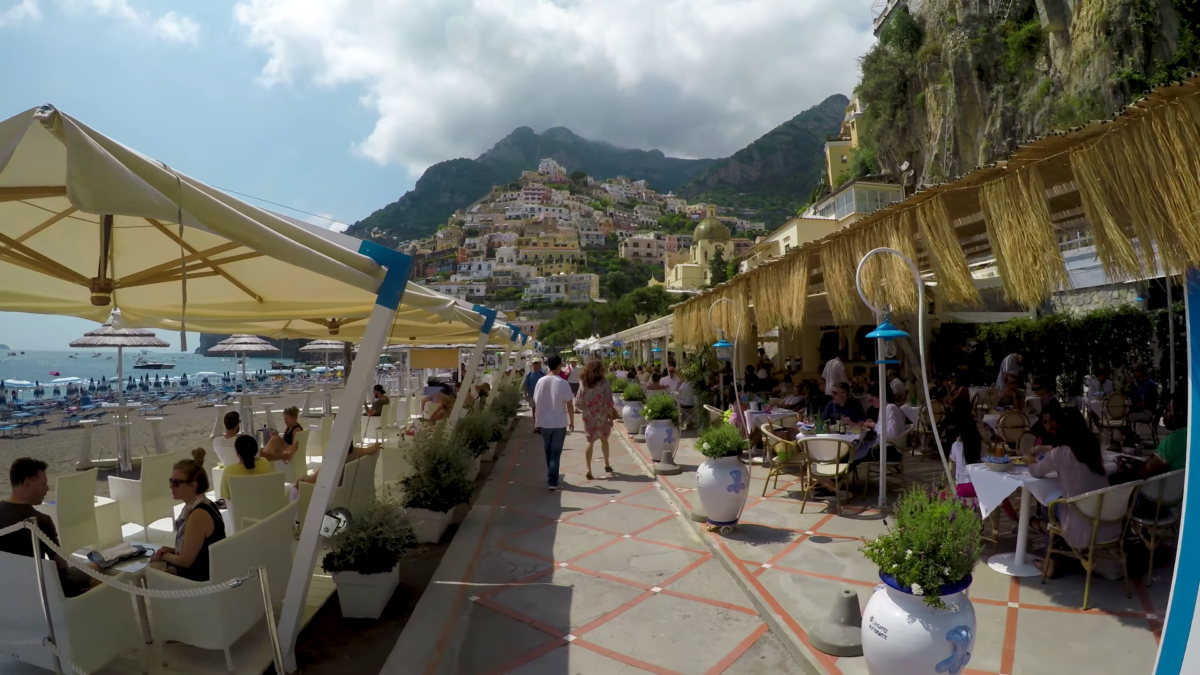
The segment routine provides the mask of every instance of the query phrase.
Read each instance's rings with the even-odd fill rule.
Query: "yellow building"
[[[821,218],[799,217],[789,221],[768,235],[759,239],[742,263],[739,271],[748,271],[767,261],[781,256],[805,243],[818,240],[840,229],[840,222],[831,218]]]
[[[717,218],[715,207],[709,206],[707,210],[707,217],[700,221],[693,233],[692,247],[686,252],[688,262],[677,262],[672,265],[672,260],[679,260],[682,256],[678,254],[667,257],[664,264],[667,265],[665,285],[670,289],[685,290],[695,290],[711,283],[710,264],[719,250],[726,261],[732,260],[735,255],[733,240],[727,227]]]
[[[573,274],[577,268],[577,263],[570,261],[564,261],[560,262],[549,262],[535,265],[536,272],[539,277],[548,277],[563,274]]]
[[[851,153],[858,145],[857,123],[861,115],[858,98],[854,95],[847,106],[842,124],[838,134],[829,136],[825,145],[826,171],[826,178],[830,186],[836,185],[838,177],[849,170]]]
[[[521,264],[539,265],[544,263],[559,262],[576,262],[586,260],[585,256],[578,247],[554,246],[549,247],[543,246],[520,246],[517,258]]]

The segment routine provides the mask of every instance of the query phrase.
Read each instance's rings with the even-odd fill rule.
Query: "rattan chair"
[[[843,484],[849,477],[850,463],[854,450],[853,445],[846,441],[835,439],[802,439],[798,442],[804,456],[805,468],[801,513],[803,513],[809,495],[812,489],[820,485],[822,481],[831,482],[833,487],[836,513],[841,516],[841,489]]]
[[[1166,538],[1178,536],[1180,521],[1179,514],[1172,510],[1182,504],[1185,485],[1185,470],[1181,469],[1159,475],[1145,480],[1139,492],[1139,499],[1154,504],[1154,517],[1147,517],[1134,514],[1131,518],[1131,526],[1149,550],[1149,560],[1145,583],[1146,587],[1151,587],[1154,555],[1156,548]]]
[[[1112,444],[1113,430],[1123,430],[1128,424],[1128,417],[1130,409],[1127,397],[1120,393],[1113,393],[1103,398],[1102,415],[1099,424],[1102,432],[1108,431],[1109,446]]]
[[[766,455],[766,460],[769,464],[768,474],[764,483],[762,496],[765,496],[769,482],[774,477],[774,488],[778,489],[778,477],[784,474],[788,466],[804,467],[803,454],[799,451],[796,442],[787,440],[775,435],[768,424],[761,424],[760,431],[763,436],[766,450],[774,452]]]
[[[724,411],[707,404],[703,406],[708,415],[710,426],[719,426],[725,423],[724,416]]]
[[[933,434],[934,430],[930,423],[930,415],[929,411],[932,410],[932,417],[939,430],[945,418],[945,408],[943,403],[938,400],[932,400],[932,407],[925,405],[920,407],[915,425],[915,430],[918,437],[918,443],[925,447],[931,444]]]
[[[887,445],[896,449],[901,457],[900,461],[884,461],[884,467],[889,476],[899,477],[903,486],[906,490],[909,484],[905,472],[903,459],[904,450],[907,445],[909,430],[907,429],[895,439],[888,439]],[[866,478],[868,491],[872,481],[872,474],[878,477],[881,448],[877,445],[863,462],[866,467]]]
[[[1013,410],[1002,414],[998,420],[995,428],[996,434],[1002,443],[1006,446],[1019,444],[1023,435],[1027,433],[1029,428],[1027,416],[1022,412]]]
[[[984,390],[974,396],[972,400],[976,418],[980,420],[989,412],[995,408],[996,403],[999,399],[1001,393],[993,385]]]
[[[1066,499],[1055,500],[1049,506],[1050,519],[1048,549],[1051,555],[1063,555],[1078,559],[1085,569],[1086,577],[1082,609],[1087,609],[1093,571],[1101,557],[1115,558],[1121,565],[1128,598],[1132,598],[1132,588],[1130,584],[1123,544],[1125,531],[1128,527],[1133,506],[1133,494],[1142,485],[1143,481],[1134,481],[1089,492]],[[1089,545],[1083,550],[1077,549],[1065,538],[1063,526],[1057,519],[1056,506],[1070,509],[1075,516],[1085,519],[1091,527]],[[1113,536],[1098,541],[1098,533],[1100,525],[1121,524],[1120,532]],[[1055,550],[1053,546],[1055,537],[1061,538],[1069,550]],[[1049,559],[1042,565],[1042,584],[1046,581],[1050,566]]]

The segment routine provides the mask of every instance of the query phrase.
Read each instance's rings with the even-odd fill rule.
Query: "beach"
[[[4,467],[4,475],[0,482],[0,499],[7,498],[12,490],[6,472],[16,458],[31,457],[46,462],[53,497],[54,482],[57,477],[74,473],[84,433],[80,427],[61,428],[62,413],[49,414],[40,434],[32,436],[0,439],[0,467]],[[218,461],[211,451],[211,436],[218,410],[212,407],[198,407],[197,401],[166,406],[161,413],[152,413],[150,417],[163,417],[159,427],[169,452],[189,451],[197,447],[204,447],[208,452],[205,463],[209,469]],[[131,432],[132,456],[137,457],[155,453],[152,428],[146,417],[133,414]],[[92,426],[92,457],[96,459],[116,457],[116,430],[111,422]],[[302,403],[305,396],[301,394],[284,394],[280,398],[255,399],[255,409],[261,411],[263,402],[271,402],[273,412]],[[100,470],[97,485],[97,495],[108,496],[107,475],[117,475],[113,470]],[[282,425],[282,418],[276,413],[275,422],[277,427]],[[315,420],[302,418],[301,425]],[[258,424],[262,424],[262,415],[257,415]],[[135,466],[133,477],[139,472]]]

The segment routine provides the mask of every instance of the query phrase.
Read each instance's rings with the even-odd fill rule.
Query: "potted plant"
[[[645,434],[647,447],[654,462],[658,462],[662,460],[664,452],[669,451],[673,457],[678,444],[679,434],[678,425],[680,418],[680,410],[674,398],[669,394],[658,394],[649,398],[644,407],[643,415],[648,422]]]
[[[458,420],[453,427],[451,434],[452,445],[457,448],[468,453],[471,464],[467,477],[469,481],[474,481],[478,474],[483,460],[491,461],[491,456],[489,446],[492,425],[491,412],[472,410]]]
[[[417,543],[412,527],[405,522],[405,510],[395,499],[373,499],[357,511],[347,528],[332,539],[322,562],[323,569],[331,574],[337,588],[342,615],[347,618],[379,618],[399,583],[399,562],[402,557],[416,549]]]
[[[501,428],[501,437],[507,439],[511,433],[512,423],[516,418],[521,400],[521,386],[519,382],[511,381],[498,386],[490,397],[491,401],[488,407],[495,414]]]
[[[629,434],[634,435],[638,433],[644,420],[641,413],[646,397],[642,387],[636,384],[629,384],[623,392],[622,397],[625,404],[621,412],[622,419]]]
[[[454,508],[468,501],[474,489],[467,479],[470,463],[468,454],[453,446],[448,436],[445,424],[439,423],[419,430],[413,438],[410,454],[412,471],[400,481],[404,494],[403,501],[418,541],[425,543],[437,543],[451,522]]]
[[[969,661],[975,640],[976,621],[973,606],[966,593],[981,549],[982,524],[978,513],[955,498],[913,487],[896,502],[893,525],[888,533],[863,545],[863,554],[878,566],[882,581],[866,606],[862,628],[863,651],[869,673],[873,675],[896,675],[962,672]]]
[[[700,436],[694,447],[708,459],[698,467],[696,474],[696,486],[699,497],[707,514],[710,528],[719,528],[722,534],[728,534],[737,523],[748,495],[749,485],[749,472],[738,456],[750,446],[738,428],[729,424],[709,427]]]
[[[624,404],[623,395],[629,382],[625,379],[612,377],[610,379],[610,385],[613,395],[613,403],[617,410],[621,410]]]

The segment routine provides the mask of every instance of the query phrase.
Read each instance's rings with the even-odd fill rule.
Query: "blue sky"
[[[858,78],[857,56],[872,44],[870,0],[261,0],[0,0],[0,120],[48,102],[102,133],[212,185],[351,223],[400,197],[429,165],[446,159],[477,156],[517,126],[566,126],[585,137],[685,157],[724,157],[833,93],[849,94]],[[92,326],[85,321],[7,314],[0,323],[0,342],[16,348],[59,348]],[[323,221],[283,210],[316,224]]]

